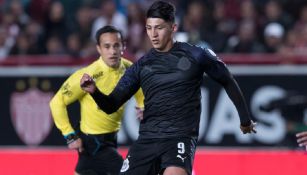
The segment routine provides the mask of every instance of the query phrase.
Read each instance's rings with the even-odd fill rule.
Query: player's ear
[[[122,45],[121,54],[122,56],[123,54],[126,49],[126,44],[127,42],[126,41],[122,41]]]
[[[101,50],[99,45],[97,44],[96,43],[96,48],[97,52],[101,55]]]
[[[177,32],[178,28],[178,25],[175,23],[173,23],[172,26],[172,32]]]

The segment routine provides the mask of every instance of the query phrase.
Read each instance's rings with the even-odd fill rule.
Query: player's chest
[[[163,82],[187,80],[192,79],[197,76],[200,72],[198,64],[191,58],[183,56],[180,57],[172,56],[163,59],[163,58],[152,59],[151,61],[143,65],[141,72],[141,76],[143,80],[148,81],[154,81]]]

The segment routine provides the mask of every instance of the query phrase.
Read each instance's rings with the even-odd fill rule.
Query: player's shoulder
[[[195,55],[200,55],[208,57],[217,57],[216,53],[211,49],[209,45],[205,44],[198,45],[194,45],[187,43],[182,43],[183,46],[182,47],[186,50],[194,54]]]
[[[185,50],[183,51],[193,53],[197,52],[197,53],[202,51],[203,49],[200,47],[196,45],[191,44],[186,42],[178,42],[178,41],[175,43],[180,50]]]
[[[196,45],[185,42],[178,42],[178,43],[182,49],[192,52],[202,52],[208,48],[208,46],[202,45]]]
[[[175,46],[176,47],[178,48],[174,51],[180,50],[178,51],[183,51],[183,52],[191,57],[196,58],[203,54],[204,50],[202,47],[195,45],[185,42],[180,42],[176,41]]]

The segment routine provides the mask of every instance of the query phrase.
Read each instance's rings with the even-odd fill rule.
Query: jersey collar
[[[118,68],[113,68],[108,66],[103,60],[101,56],[100,55],[99,60],[100,65],[103,69],[104,70],[105,70],[109,72],[117,71],[123,68],[123,66],[124,66],[122,62],[123,58],[121,57],[120,63],[118,64],[120,64]]]
[[[155,53],[153,54],[159,54],[157,55],[162,54],[162,55],[165,54],[170,53],[178,48],[179,45],[177,41],[174,41],[173,45],[168,51],[164,52],[160,52],[153,48],[152,47],[151,52]]]

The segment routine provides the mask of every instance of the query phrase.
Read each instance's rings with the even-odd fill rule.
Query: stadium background
[[[194,169],[194,175],[212,174],[217,175],[229,175],[260,174],[299,175],[307,173],[307,157],[302,148],[298,147],[295,138],[295,133],[307,129],[307,89],[307,3],[302,0],[291,1],[283,0],[278,1],[262,0],[210,0],[196,1],[172,0],[178,9],[177,18],[179,29],[176,40],[185,41],[205,47],[210,47],[218,53],[221,59],[225,61],[238,81],[246,97],[252,116],[258,123],[258,134],[249,136],[240,135],[236,110],[221,87],[205,77],[202,89],[202,117],[198,148]],[[49,100],[67,77],[78,68],[86,65],[97,58],[93,36],[97,27],[109,23],[121,28],[125,37],[126,47],[125,55],[134,62],[150,47],[144,29],[144,11],[152,1],[148,0],[110,0],[65,1],[37,0],[0,0],[0,80],[1,84],[0,99],[0,175],[13,175],[17,174],[34,175],[38,174],[51,175],[72,174],[77,153],[66,149],[64,140],[53,124],[48,106]],[[137,136],[138,124],[133,110],[134,102],[130,101],[126,110],[122,128],[119,135],[120,152],[125,155],[128,147]],[[78,103],[68,107],[72,122],[77,126],[78,116]]]

